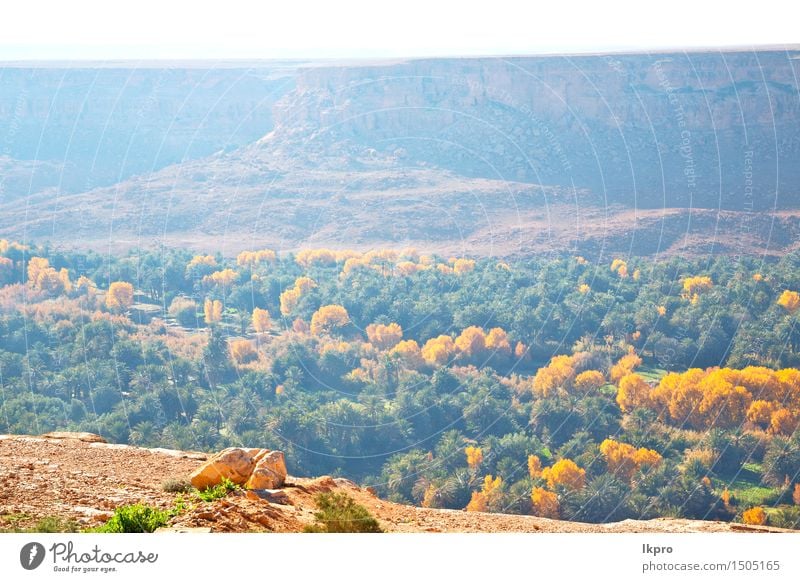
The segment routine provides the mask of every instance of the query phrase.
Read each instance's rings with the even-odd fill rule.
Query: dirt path
[[[0,529],[32,526],[42,518],[54,516],[74,520],[82,527],[96,526],[106,520],[117,506],[141,502],[167,509],[174,505],[175,494],[162,491],[162,484],[169,479],[184,479],[207,458],[206,454],[106,444],[94,436],[70,433],[64,438],[0,435]],[[310,479],[290,477],[279,499],[266,500],[251,492],[239,491],[213,503],[192,501],[186,511],[172,521],[171,526],[201,528],[222,532],[296,532],[314,521],[315,497],[320,491],[344,491],[370,510],[386,532],[725,532],[738,531],[784,531],[772,528],[679,519],[633,520],[601,525],[576,523],[526,516],[429,509],[391,503],[377,497],[348,480],[325,477]]]

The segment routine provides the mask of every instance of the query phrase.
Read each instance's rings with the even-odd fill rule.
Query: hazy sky
[[[756,2],[704,2],[700,0],[605,0],[601,1],[549,0],[503,0],[444,2],[433,0],[356,1],[352,0],[261,2],[238,0],[193,1],[157,0],[117,1],[105,0],[11,0],[0,13],[0,59],[235,58],[320,58],[500,54],[642,48],[785,44],[798,42],[796,10],[791,2],[760,0]]]

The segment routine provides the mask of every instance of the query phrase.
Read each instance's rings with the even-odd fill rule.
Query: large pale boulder
[[[287,476],[287,472],[283,453],[279,451],[269,451],[262,454],[257,455],[256,465],[245,485],[249,489],[275,489],[283,486]]]
[[[239,485],[243,485],[248,481],[256,466],[256,457],[262,449],[247,449],[232,447],[223,450],[213,456],[190,475],[190,483],[199,490],[218,485],[226,478]]]

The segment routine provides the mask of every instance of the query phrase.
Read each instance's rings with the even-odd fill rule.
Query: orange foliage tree
[[[206,299],[204,303],[204,315],[206,324],[211,325],[221,322],[222,317],[222,305],[221,301],[217,300]]]
[[[273,263],[276,261],[277,257],[275,252],[268,249],[253,251],[242,251],[237,257],[237,265],[244,267],[249,267],[251,268],[263,263]]]
[[[546,481],[549,488],[554,489],[560,485],[572,490],[577,490],[585,487],[586,475],[586,471],[578,466],[575,462],[570,459],[561,459],[551,466],[543,469],[541,475]]]
[[[744,511],[742,515],[742,522],[749,525],[766,525],[767,521],[767,515],[763,507],[757,506]]]
[[[541,397],[547,397],[559,390],[565,391],[569,391],[575,376],[574,361],[573,357],[565,355],[560,355],[552,358],[547,366],[539,368],[534,378],[533,385],[533,389],[534,395]]]
[[[331,334],[347,326],[350,322],[349,314],[345,308],[340,305],[333,304],[320,307],[313,315],[311,321],[311,332],[315,335]]]
[[[661,463],[662,457],[657,451],[645,448],[636,448],[629,444],[616,441],[612,439],[605,439],[600,446],[600,452],[604,456],[609,472],[624,480],[629,482],[637,471],[646,466],[655,467]]]
[[[128,309],[133,303],[134,288],[130,282],[117,281],[110,284],[105,300],[106,306],[109,310],[117,312],[122,312]]]
[[[795,291],[785,290],[783,292],[776,303],[790,313],[795,313],[800,307],[800,293]]]
[[[443,366],[449,361],[455,351],[456,347],[452,338],[447,335],[441,335],[435,338],[432,338],[426,342],[421,351],[421,355],[426,363],[431,366]]]
[[[252,316],[252,324],[256,333],[264,333],[270,330],[271,324],[271,318],[268,310],[257,307],[253,309]]]
[[[612,382],[617,383],[625,376],[632,373],[638,367],[642,364],[642,359],[631,350],[629,353],[621,357],[619,361],[611,368],[610,374]]]
[[[619,382],[619,386],[616,398],[622,412],[629,412],[635,408],[646,407],[650,406],[650,387],[639,374],[631,373],[621,378]]]
[[[602,372],[595,370],[588,370],[579,374],[575,377],[574,386],[578,392],[585,393],[593,392],[605,384],[605,378]]]
[[[486,334],[485,345],[486,349],[493,353],[502,357],[507,357],[511,355],[511,346],[506,331],[499,327],[496,327],[491,329],[487,335]]]
[[[456,338],[455,343],[458,350],[467,357],[479,357],[485,352],[486,344],[486,336],[482,328],[475,326],[470,326],[463,330],[460,335]]]
[[[547,490],[541,487],[536,487],[532,489],[531,497],[533,514],[540,517],[555,519],[559,519],[560,515],[560,510],[558,498],[556,493]]]
[[[50,265],[48,259],[41,257],[32,257],[28,262],[27,270],[28,276],[28,283],[33,289],[41,291],[52,296],[71,291],[71,285],[67,269],[63,268],[58,271]]]
[[[257,359],[257,352],[251,342],[245,339],[240,339],[231,341],[229,347],[231,357],[235,364],[244,364]]]
[[[466,458],[468,466],[475,471],[479,467],[483,460],[483,453],[480,447],[471,446],[467,446],[465,449]]]
[[[378,349],[385,350],[392,348],[398,344],[402,338],[403,334],[401,326],[396,323],[390,323],[388,324],[371,324],[367,326],[366,331],[370,343]]]
[[[397,357],[402,363],[405,368],[412,370],[416,370],[422,367],[425,363],[418,343],[414,340],[404,340],[397,343],[391,351],[390,354]]]

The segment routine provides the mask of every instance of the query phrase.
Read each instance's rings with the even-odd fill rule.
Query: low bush
[[[319,511],[315,513],[316,524],[306,527],[304,531],[308,533],[381,533],[382,531],[377,521],[364,506],[358,504],[346,494],[322,493],[315,500]]]

